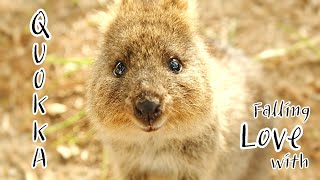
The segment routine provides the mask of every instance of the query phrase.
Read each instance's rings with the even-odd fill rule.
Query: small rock
[[[64,73],[68,73],[76,71],[78,69],[78,65],[74,63],[69,63],[65,65],[64,66]]]
[[[56,150],[57,150],[58,153],[65,159],[69,159],[72,155],[71,149],[69,147],[61,145],[59,145]]]
[[[12,129],[10,123],[10,115],[8,113],[4,113],[3,118],[2,116],[2,121],[1,125],[2,129],[4,132],[4,133],[8,133],[9,131],[9,134]]]
[[[86,161],[89,159],[89,152],[86,150],[85,150],[81,152],[80,156],[81,160]]]
[[[56,150],[57,150],[57,151],[64,159],[68,159],[74,156],[78,156],[80,154],[80,150],[78,146],[74,145],[69,146],[59,145]]]
[[[82,109],[84,104],[84,99],[80,97],[78,97],[74,102],[74,107],[77,109]]]
[[[51,103],[53,104],[48,104],[46,107],[47,112],[48,114],[53,116],[61,114],[66,112],[67,110],[67,106],[63,105],[65,104],[55,103]]]
[[[265,50],[258,54],[258,59],[265,60],[269,60],[285,56],[287,52],[285,49],[268,49],[266,50]]]
[[[72,155],[72,156],[76,156],[80,154],[80,150],[78,146],[75,145],[71,145],[70,147]]]

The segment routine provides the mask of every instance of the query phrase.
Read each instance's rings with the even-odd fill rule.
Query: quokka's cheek
[[[132,124],[132,120],[131,122],[132,117],[122,112],[114,111],[111,110],[107,111],[105,115],[101,122],[106,126],[116,128],[123,128],[125,126],[129,126],[127,125]]]

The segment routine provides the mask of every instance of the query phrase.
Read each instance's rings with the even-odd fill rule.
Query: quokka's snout
[[[146,83],[142,83],[130,94],[134,94],[133,96],[129,96],[127,99],[128,104],[132,110],[132,116],[133,114],[132,120],[135,124],[143,130],[149,132],[157,130],[163,126],[166,120],[165,115],[165,106],[168,106],[165,90],[162,94],[156,91],[163,88],[158,87],[160,86],[150,88],[150,85],[146,86]]]
[[[159,98],[152,96],[142,96],[140,95],[135,101],[133,109],[135,115],[138,120],[146,127],[146,131],[149,131],[156,130],[154,126],[154,125],[162,113],[161,103],[159,99]]]

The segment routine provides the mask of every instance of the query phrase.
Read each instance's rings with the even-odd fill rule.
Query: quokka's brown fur
[[[242,122],[247,121],[249,125],[249,139],[254,140],[259,129],[265,127],[265,120],[257,119],[253,120],[252,113],[252,103],[263,100],[263,91],[258,90],[260,86],[257,80],[261,70],[258,66],[253,64],[239,52],[215,43],[210,43],[211,48],[205,43],[198,32],[195,2],[186,0],[124,0],[116,2],[109,16],[110,18],[105,30],[99,56],[94,64],[88,90],[89,107],[93,123],[99,130],[102,138],[108,147],[111,166],[112,179],[183,179],[187,180],[240,179],[263,179],[268,177],[269,163],[263,150],[241,150],[239,145],[240,127]],[[161,115],[154,123],[158,130],[145,133],[143,126],[134,113],[135,100],[140,97],[157,100],[161,105]],[[168,67],[168,62],[171,57],[175,57],[180,60],[183,68],[180,73],[172,73]],[[115,77],[113,71],[116,63],[120,60],[125,62],[127,67],[125,73],[122,77]]]

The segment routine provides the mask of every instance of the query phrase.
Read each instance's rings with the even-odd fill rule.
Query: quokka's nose
[[[146,123],[147,123],[150,125],[155,119],[161,115],[160,103],[151,101],[149,100],[144,100],[136,103],[135,110],[135,114],[137,117],[138,118]]]

